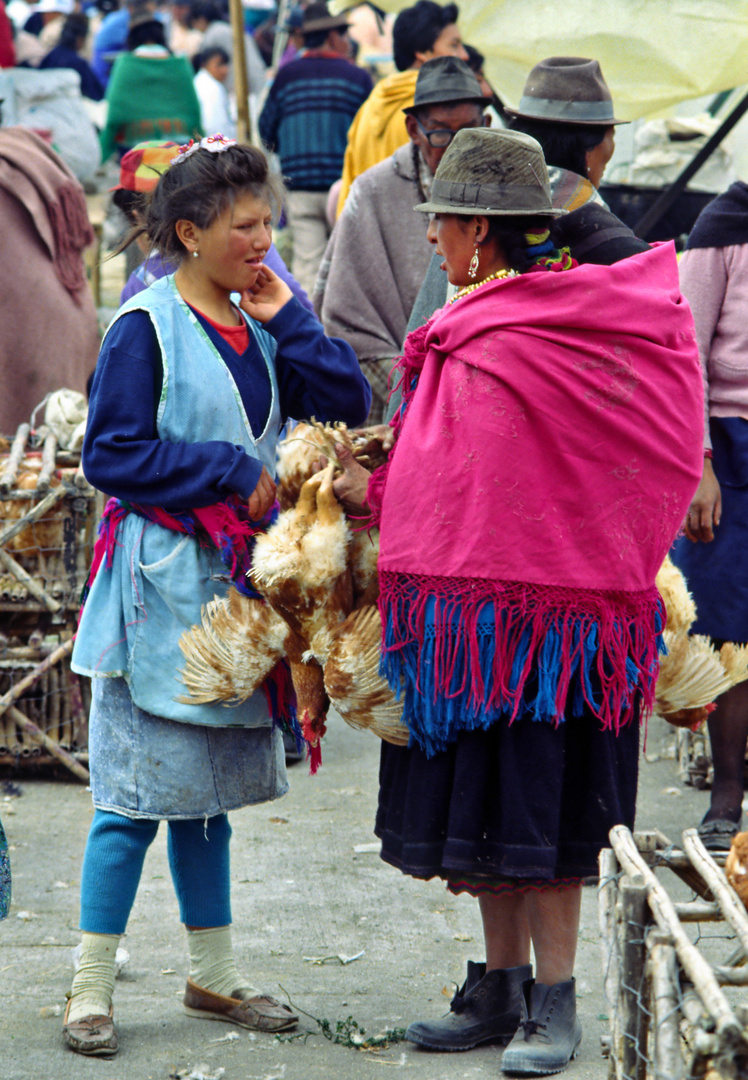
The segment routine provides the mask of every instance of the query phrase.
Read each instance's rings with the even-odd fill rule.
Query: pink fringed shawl
[[[663,245],[610,266],[584,265],[564,273],[536,273],[490,283],[438,311],[429,324],[408,336],[403,361],[404,412],[387,472],[370,484],[370,502],[381,505],[380,575],[384,673],[405,698],[405,718],[418,742],[430,753],[444,747],[462,729],[486,727],[501,714],[562,721],[565,710],[592,707],[604,726],[616,730],[634,716],[639,700],[646,710],[652,706],[662,614],[654,577],[679,528],[701,474],[702,382],[690,310],[680,293],[673,245]]]

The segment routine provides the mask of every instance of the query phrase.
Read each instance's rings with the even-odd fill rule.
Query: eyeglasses
[[[445,148],[449,146],[457,132],[450,129],[439,129],[427,131],[419,120],[415,118],[418,126],[424,136],[432,148]],[[465,127],[475,127],[482,126],[482,123],[463,125]]]

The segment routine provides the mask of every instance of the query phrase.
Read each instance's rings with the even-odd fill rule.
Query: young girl
[[[153,191],[146,222],[152,243],[178,269],[124,304],[105,335],[92,388],[83,462],[89,481],[111,496],[101,533],[106,549],[86,600],[74,652],[74,669],[94,678],[89,750],[95,812],[86,848],[81,885],[82,964],[75,977],[62,1031],[67,1045],[83,1055],[111,1055],[118,1049],[111,1008],[115,952],[134,900],[145,854],[162,819],[168,820],[168,859],[188,940],[190,970],[184,1002],[187,1013],[274,1033],[298,1021],[290,1009],[253,989],[234,964],[230,934],[228,810],[280,797],[287,789],[282,737],[272,718],[284,704],[282,671],[245,704],[230,708],[180,703],[180,634],[200,619],[200,606],[235,585],[246,589],[250,534],[267,525],[274,500],[275,437],[287,416],[363,422],[371,396],[352,349],[343,341],[326,338],[319,323],[263,263],[271,242],[271,205],[277,201],[263,154],[217,135],[184,147]]]

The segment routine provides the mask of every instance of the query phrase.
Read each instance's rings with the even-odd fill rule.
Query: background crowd
[[[697,319],[682,300],[673,250],[649,247],[610,212],[598,191],[620,121],[597,60],[549,57],[532,68],[517,109],[505,109],[483,77],[481,54],[460,38],[458,5],[419,0],[390,20],[370,8],[335,16],[321,0],[292,8],[281,26],[261,7],[244,6],[250,125],[264,151],[235,144],[238,116],[232,27],[222,0],[99,0],[0,0],[0,66],[17,73],[72,72],[82,123],[91,126],[131,250],[139,252],[97,362],[84,464],[95,485],[119,498],[106,524],[136,551],[149,525],[149,557],[135,560],[145,574],[178,552],[196,583],[184,621],[174,615],[179,584],[167,573],[149,603],[163,605],[174,668],[180,629],[197,621],[215,580],[200,544],[183,545],[185,509],[263,519],[274,502],[275,436],[286,419],[394,420],[398,440],[390,471],[364,478],[347,460],[334,491],[349,511],[381,525],[380,578],[386,676],[403,693],[411,746],[383,748],[377,825],[385,860],[414,877],[438,877],[479,899],[488,958],[471,966],[446,1018],[413,1023],[407,1037],[428,1050],[456,1050],[511,1038],[503,1069],[518,1076],[560,1072],[580,1045],[573,976],[581,889],[613,824],[634,824],[640,715],[651,703],[662,620],[653,577],[687,512],[688,527],[675,556],[695,581],[702,629],[720,640],[748,641],[739,556],[745,528],[746,453],[741,277],[746,185],[735,185],[697,226],[681,266],[681,284]],[[109,1055],[118,1048],[111,1007],[113,958],[139,879],[127,850],[144,856],[161,819],[169,820],[171,867],[191,950],[188,1013],[280,1031],[297,1019],[237,974],[230,937],[227,810],[280,795],[286,786],[279,738],[264,700],[249,720],[234,720],[255,761],[237,791],[200,782],[189,805],[164,790],[163,773],[141,792],[128,771],[139,748],[168,728],[191,773],[212,777],[211,741],[232,728],[154,694],[164,647],[135,661],[139,620],[98,575],[76,645],[76,670],[98,678],[104,625],[113,637],[92,713],[92,784],[97,811],[83,874],[84,961],[66,1014],[65,1038],[77,1053]],[[100,337],[80,258],[92,238],[82,190],[51,127],[37,132],[15,125],[0,132],[0,205],[8,204],[0,267],[21,308],[48,275],[49,325],[6,325],[7,355],[35,355],[39,364],[7,373],[18,385],[3,424],[24,420],[53,380],[82,390],[93,371]],[[701,836],[720,847],[739,829],[748,713],[744,686],[723,700],[710,721],[716,781]],[[218,886],[207,896],[194,854],[207,839],[210,817]],[[499,545],[490,491],[496,485],[513,510]],[[219,414],[206,423],[201,368],[213,369]],[[110,756],[124,716],[134,737],[117,762]],[[408,501],[424,525],[416,537],[401,509]],[[285,224],[283,251],[272,245],[272,218]],[[639,536],[634,511],[643,501],[651,518]],[[393,367],[401,356],[402,393],[391,396]],[[95,899],[100,875],[110,875],[113,895]],[[630,335],[630,367],[617,355]],[[113,562],[126,585],[130,562]],[[509,344],[494,353],[498,326]]]

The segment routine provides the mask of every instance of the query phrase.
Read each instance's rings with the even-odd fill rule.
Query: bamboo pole
[[[678,917],[681,922],[714,922],[722,920],[722,914],[719,904],[715,901],[700,901],[674,902],[673,907]]]
[[[87,580],[90,568],[91,551],[86,542],[87,536],[85,517],[83,517],[82,523],[76,534],[75,567],[75,590],[76,596],[80,596]]]
[[[30,735],[25,728],[16,725],[17,737],[17,741],[15,751],[18,755],[27,758],[31,756],[31,748],[32,740]]]
[[[656,826],[652,831],[656,838],[657,845],[659,848],[668,849],[675,848],[674,842]]]
[[[21,583],[25,585],[28,591],[38,600],[42,602],[52,614],[56,614],[62,609],[62,605],[52,597],[4,549],[0,547],[0,564]]]
[[[681,1051],[679,1025],[679,991],[676,953],[669,935],[659,930],[653,933],[650,938],[651,945],[648,960],[651,981],[652,1023],[652,1070],[653,1080],[684,1080],[685,1067]]]
[[[719,985],[740,986],[748,986],[748,967],[744,966],[734,967],[728,964],[723,965],[714,965],[713,969]]]
[[[700,1080],[705,1076],[714,1056],[720,1052],[720,1039],[714,1031],[707,1031],[704,1026],[710,1023],[710,1019],[705,1011],[703,1003],[693,988],[684,987],[681,999],[681,1009],[690,1030],[690,1054],[687,1070],[688,1080]]]
[[[272,55],[272,68],[277,71],[280,60],[282,57],[288,42],[289,34],[286,25],[291,6],[290,0],[280,0],[277,13]]]
[[[72,651],[74,640],[73,637],[59,646],[44,660],[27,675],[16,684],[0,698],[0,715],[10,706],[47,670]]]
[[[748,915],[742,902],[724,875],[712,860],[699,837],[696,828],[684,830],[683,837],[684,850],[709,886],[719,905],[723,916],[735,933],[745,953],[748,954]]]
[[[7,495],[15,485],[18,469],[26,452],[26,446],[30,433],[30,424],[20,424],[13,440],[8,458],[0,478],[0,494]]]
[[[38,679],[34,694],[29,696],[24,704],[25,715],[42,730],[46,729],[45,701],[48,691],[48,671],[45,671]],[[22,732],[22,740],[26,747],[22,752],[29,756],[37,756],[42,752],[36,740],[26,732]]]
[[[648,830],[639,830],[633,834],[633,838],[636,848],[648,864],[652,865],[657,850],[663,839],[667,840],[666,836],[655,829]]]
[[[249,96],[247,72],[244,22],[242,0],[229,0],[229,9],[232,32],[232,62],[237,108],[237,140],[242,143],[249,143],[251,139],[251,127],[249,113]]]
[[[22,748],[22,734],[11,713],[8,709],[7,716],[10,725],[9,730],[9,737],[8,744],[10,753],[17,759],[21,754]]]
[[[68,492],[64,485],[60,485],[51,491],[26,514],[0,533],[0,547],[4,547],[10,540],[51,510]]]
[[[75,742],[75,732],[80,729],[86,721],[86,715],[84,711],[81,690],[81,681],[78,675],[68,668],[65,673],[67,685],[67,692],[66,697],[69,703],[69,722],[71,734],[71,740]]]
[[[62,669],[60,673],[61,715],[61,728],[64,732],[66,737],[66,741],[72,744],[73,738],[73,725],[71,719],[72,708],[71,710],[70,685],[69,678],[70,672],[66,669]]]
[[[4,714],[0,716],[0,754],[10,752],[11,740],[11,727],[15,728],[9,716]]]
[[[63,763],[77,777],[87,783],[91,780],[88,771],[71,755],[43,732],[23,713],[12,704],[7,710],[18,727],[36,739],[53,756]]]
[[[619,992],[619,1006],[623,1033],[621,1067],[623,1076],[635,1080],[646,1080],[647,1066],[648,1018],[643,1004],[647,999],[645,971],[645,924],[647,920],[647,887],[642,876],[637,874],[630,877],[625,876],[620,883],[621,973]]]
[[[37,663],[44,658],[44,654],[38,646],[26,646],[8,647],[2,650],[1,656],[4,661],[36,661]]]
[[[704,900],[710,902],[714,899],[710,888],[699,875],[686,855],[682,852],[677,850],[670,852],[658,850],[656,857],[656,865],[662,865],[673,871],[678,877]]]
[[[49,491],[52,474],[55,470],[56,466],[57,438],[54,433],[50,432],[45,436],[42,448],[41,461],[41,467],[36,487],[40,494]]]
[[[76,487],[83,490],[91,488],[84,474],[82,463],[76,467],[73,477],[73,482]]]
[[[60,725],[60,683],[59,674],[57,668],[53,667],[48,671],[49,694],[47,714],[48,718],[48,732],[51,737],[55,737],[60,744],[64,746],[64,740]]]
[[[618,989],[620,982],[620,970],[617,931],[616,907],[618,892],[618,880],[619,868],[613,849],[607,848],[600,851],[599,862],[598,910],[598,922],[601,941],[604,995],[607,1002],[610,1016],[610,1080],[615,1080],[617,1073],[617,1067],[622,1057],[622,1036],[618,1003]]]
[[[619,984],[619,964],[616,934],[616,913],[618,866],[613,849],[607,848],[601,851],[599,859],[598,917],[601,938],[604,981],[604,993],[607,1001],[612,1009],[617,1005],[617,988]]]
[[[85,677],[79,677],[79,684],[81,693],[82,709],[80,720],[74,728],[74,742],[77,747],[82,748],[88,748],[89,728],[89,719],[91,707],[91,682],[89,678]]]
[[[667,892],[638,853],[630,832],[625,826],[619,825],[610,830],[610,839],[619,862],[629,876],[641,874],[649,892],[648,901],[657,922],[661,928],[672,935],[679,960],[690,980],[697,987],[702,1001],[714,1020],[718,1034],[742,1042],[742,1029],[718,983],[708,962],[688,938],[678,919]]]

